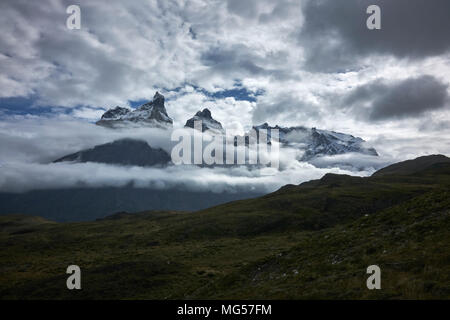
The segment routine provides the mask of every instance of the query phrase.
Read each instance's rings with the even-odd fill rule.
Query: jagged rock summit
[[[365,146],[365,140],[351,135],[332,131],[316,129],[317,128],[307,128],[302,126],[292,127],[281,127],[277,125],[272,127],[267,123],[257,126],[252,127],[257,133],[262,129],[267,130],[268,137],[271,137],[271,130],[278,129],[279,133],[279,140],[282,145],[297,148],[305,151],[304,152],[300,160],[307,161],[316,157],[336,155],[348,153],[359,153],[374,156],[378,156],[377,152],[374,148]]]
[[[111,109],[104,113],[101,118],[96,124],[104,127],[115,128],[126,127],[133,124],[140,125],[144,125],[152,127],[167,128],[172,127],[173,121],[168,115],[164,104],[165,100],[163,95],[156,91],[152,101],[146,103],[134,110],[132,110],[118,106],[113,109]]]
[[[185,127],[192,128],[194,128],[195,122],[196,121],[201,121],[202,123],[202,132],[209,131],[207,130],[217,133],[224,133],[224,130],[221,123],[213,118],[209,109],[206,108],[202,110],[204,111],[199,111],[191,118],[186,121]]]

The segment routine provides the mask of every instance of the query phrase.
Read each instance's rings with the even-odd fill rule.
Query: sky
[[[71,30],[66,27],[66,9],[73,1],[53,0],[32,1],[4,0],[0,2],[0,99],[1,189],[7,190],[6,181],[19,181],[25,174],[24,166],[32,166],[37,178],[45,172],[36,169],[52,159],[97,143],[110,141],[115,135],[92,124],[108,109],[115,106],[134,107],[151,99],[157,90],[165,95],[168,113],[174,121],[174,126],[181,126],[199,110],[207,107],[225,128],[241,132],[264,122],[274,125],[314,127],[348,133],[362,138],[377,149],[384,164],[428,154],[440,153],[450,155],[450,25],[448,0],[245,0],[190,0],[76,1],[81,9],[81,30]],[[381,30],[370,30],[366,27],[367,7],[374,4],[381,8]],[[277,184],[296,183],[322,175],[322,169],[308,167],[293,179],[271,179]],[[17,165],[5,172],[5,163]],[[18,189],[27,189],[24,182]]]

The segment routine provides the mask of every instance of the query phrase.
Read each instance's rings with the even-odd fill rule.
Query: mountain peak
[[[223,133],[225,131],[224,130],[221,123],[213,118],[210,110],[206,108],[205,107],[202,111],[198,111],[194,116],[186,121],[185,127],[194,128],[195,122],[196,121],[201,121],[202,123],[202,132],[209,130],[213,132],[219,133]]]
[[[277,129],[279,134],[279,140],[283,145],[301,149],[305,152],[301,158],[302,161],[308,161],[314,158],[324,156],[329,156],[348,153],[358,153],[375,156],[379,156],[374,148],[366,147],[363,139],[347,134],[314,128],[307,128],[302,126],[290,127],[271,126],[266,123],[257,126],[253,126],[253,129],[259,132],[259,130],[267,130],[267,134],[270,140],[273,129]]]
[[[156,92],[151,102],[148,102],[142,105],[138,108],[134,110],[118,107],[109,110],[102,115],[101,120],[96,123],[98,125],[113,128],[126,126],[127,123],[131,123],[139,125],[144,125],[148,126],[165,128],[173,124],[173,120],[168,115],[164,105],[165,100],[163,95],[158,92]]]
[[[211,111],[209,109],[205,108],[205,109],[202,110],[204,111],[198,111],[196,114],[196,116],[201,117],[207,119],[212,119]]]
[[[103,114],[101,118],[102,119],[117,119],[125,115],[131,111],[129,109],[117,106],[114,108],[110,109]]]
[[[164,96],[157,91],[154,96],[152,101],[154,105],[160,105],[164,106],[165,99]]]
[[[269,129],[271,128],[269,124],[266,122],[260,125],[254,126],[252,127],[256,130],[265,129]]]

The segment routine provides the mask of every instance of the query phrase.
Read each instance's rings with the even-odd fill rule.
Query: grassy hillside
[[[238,201],[192,213],[168,212],[145,212],[134,214],[118,214],[94,222],[72,223],[55,223],[29,216],[0,216],[0,297],[4,299],[30,298],[47,299],[188,299],[256,298],[297,299],[315,298],[326,299],[412,299],[450,299],[450,164],[437,160],[420,167],[411,174],[400,171],[364,178],[327,174],[322,179],[284,187],[276,192],[260,198]],[[66,290],[66,267],[72,264],[79,265],[82,271],[82,291]],[[366,267],[373,264],[379,265],[382,271],[382,290],[366,289]]]

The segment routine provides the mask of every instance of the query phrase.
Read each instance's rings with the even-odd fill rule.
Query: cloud
[[[119,104],[125,104],[127,100],[136,100],[146,97],[151,97],[155,88],[173,87],[185,80],[185,68],[191,65],[197,53],[190,47],[192,40],[189,35],[188,25],[184,25],[179,13],[181,9],[175,2],[161,3],[141,1],[126,4],[120,1],[110,1],[107,6],[89,1],[80,1],[82,23],[81,30],[68,30],[64,24],[68,15],[64,12],[70,1],[51,1],[45,5],[23,1],[2,1],[3,18],[1,22],[3,32],[0,36],[0,50],[8,63],[2,65],[3,81],[16,81],[2,93],[9,96],[36,93],[39,97],[39,104],[71,107],[79,105],[103,107]],[[169,58],[169,52],[177,52]]]
[[[332,72],[358,68],[365,62],[364,58],[375,55],[392,55],[398,58],[418,59],[445,54],[450,50],[450,39],[447,34],[450,29],[450,21],[447,16],[450,11],[450,2],[446,0],[429,1],[425,0],[362,0],[358,1],[338,0],[308,0],[303,7],[303,12],[305,19],[303,27],[298,34],[298,39],[305,44],[307,55],[305,67],[310,70]],[[366,12],[367,6],[377,4],[381,9],[381,30],[369,30],[366,26],[366,21],[369,16]]]
[[[88,120],[92,121],[96,121],[101,118],[101,116],[107,111],[104,109],[97,109],[86,107],[81,107],[83,108],[73,109],[72,114],[75,118],[79,118]]]
[[[280,93],[269,99],[262,98],[256,106],[252,119],[254,124],[260,124],[264,122],[269,122],[269,124],[274,125],[280,123],[290,123],[294,125],[303,125],[308,123],[310,119],[315,119],[320,118],[321,111],[317,104],[298,93],[286,92],[288,93]]]
[[[230,73],[234,71],[244,71],[247,73],[255,75],[267,73],[269,71],[255,63],[259,60],[257,55],[244,45],[237,45],[228,49],[220,48],[212,48],[202,55],[202,60],[206,66],[210,66],[213,70],[223,72]]]
[[[326,156],[314,159],[311,162],[315,167],[320,168],[338,168],[352,172],[357,171],[375,171],[388,165],[396,161],[392,157],[388,156],[380,157],[376,157],[355,153],[348,153],[346,154],[330,156]]]
[[[186,190],[201,191],[212,190],[216,192],[228,191],[237,192],[248,190],[260,192],[271,192],[286,184],[298,184],[304,181],[319,178],[328,172],[363,175],[367,175],[374,171],[373,164],[356,168],[333,166],[321,168],[311,164],[297,161],[299,151],[292,149],[282,149],[280,155],[280,171],[275,168],[222,167],[209,168],[186,165],[157,168],[125,167],[94,163],[52,163],[52,161],[65,155],[100,144],[126,137],[146,140],[152,147],[161,147],[170,153],[175,142],[170,141],[170,131],[147,128],[136,128],[128,130],[111,130],[68,117],[17,116],[6,121],[0,121],[0,143],[2,150],[0,157],[0,191],[9,192],[20,192],[37,189],[83,187],[122,186],[132,183],[137,187],[144,187],[156,189],[167,189],[174,188]]]
[[[65,115],[38,116],[27,115],[23,116],[9,116],[4,120],[0,122],[0,142],[1,148],[0,163],[13,163],[17,162],[45,164],[72,153],[126,137],[144,140],[150,143],[152,147],[164,149],[170,153],[172,144],[166,131],[155,128],[133,128],[121,130],[114,130],[98,126],[88,122]]]
[[[311,164],[297,162],[287,169],[280,172],[269,169],[253,170],[244,167],[226,168],[201,168],[193,166],[171,166],[164,169],[136,167],[123,167],[94,163],[86,163],[72,164],[66,163],[44,164],[16,162],[3,164],[0,168],[0,192],[22,192],[33,190],[84,187],[103,187],[107,186],[120,187],[132,184],[136,187],[163,190],[175,188],[179,190],[223,192],[251,192],[265,193],[272,192],[286,184],[296,184],[313,179],[318,179],[328,172],[341,174],[368,175],[371,171],[362,171],[354,172],[336,167],[324,169],[315,167]]]
[[[245,1],[235,0],[227,0],[227,7],[228,11],[235,14],[245,18],[253,18],[257,16],[258,14],[258,0],[249,0]]]
[[[381,79],[360,86],[351,91],[343,100],[344,106],[351,108],[352,112],[356,112],[371,120],[375,121],[399,118],[416,117],[421,115],[426,112],[445,108],[449,106],[450,101],[447,89],[448,85],[443,83],[434,77],[427,75],[416,78],[411,78],[400,81],[391,82]]]

